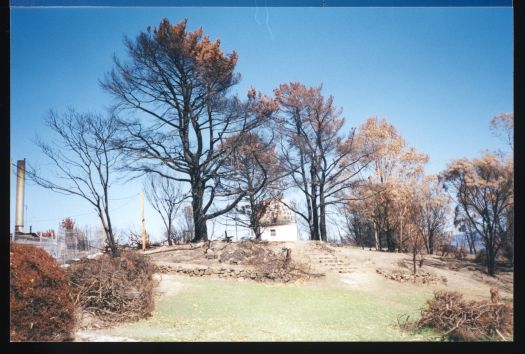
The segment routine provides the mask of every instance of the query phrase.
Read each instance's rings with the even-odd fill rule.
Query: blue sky
[[[452,158],[477,156],[482,150],[504,148],[489,132],[489,120],[500,112],[513,112],[513,63],[512,8],[260,8],[113,8],[47,9],[13,8],[11,14],[11,156],[13,160],[27,158],[28,162],[45,167],[41,154],[32,142],[37,133],[44,138],[50,134],[41,122],[50,108],[63,110],[69,105],[80,111],[103,111],[111,102],[111,97],[100,89],[98,81],[112,66],[112,55],[124,56],[122,41],[124,34],[132,37],[166,17],[173,23],[188,17],[190,30],[201,26],[212,39],[220,38],[224,51],[236,50],[239,55],[237,70],[243,77],[235,91],[243,95],[251,85],[269,94],[281,83],[299,81],[307,85],[323,84],[325,95],[332,94],[347,120],[345,129],[358,126],[371,115],[388,118],[415,149],[430,155],[427,173],[438,173]],[[80,199],[56,194],[26,182],[27,225],[32,225],[34,230],[54,228],[63,217],[74,215],[80,225],[99,225],[88,203]],[[139,196],[140,182],[129,185],[117,185],[113,192],[114,223],[121,229],[140,228]],[[147,207],[146,218],[151,234],[161,234],[160,221],[151,208]],[[11,224],[14,224],[15,179],[11,183]]]

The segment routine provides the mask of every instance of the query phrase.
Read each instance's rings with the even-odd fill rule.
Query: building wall
[[[262,240],[275,241],[294,241],[298,240],[298,232],[296,223],[290,223],[290,224],[265,227],[261,237]],[[275,236],[272,236],[272,230],[276,231],[275,232]]]

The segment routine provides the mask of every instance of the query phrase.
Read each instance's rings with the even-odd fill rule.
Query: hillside
[[[333,246],[316,242],[301,241],[258,244],[255,249],[282,254],[286,248],[291,250],[291,260],[296,267],[304,267],[303,276],[293,280],[251,277],[259,268],[250,265],[249,249],[255,247],[251,242],[231,243],[215,242],[208,244],[161,247],[146,252],[158,268],[157,306],[151,319],[104,329],[84,328],[77,333],[77,341],[209,340],[432,340],[432,333],[410,334],[402,332],[395,326],[397,318],[404,314],[417,317],[420,309],[435,290],[441,289],[461,291],[466,297],[474,299],[490,299],[489,289],[494,286],[498,287],[504,301],[512,301],[513,272],[501,272],[495,279],[482,274],[480,266],[468,260],[461,261],[436,255],[426,256],[418,278],[407,278],[411,268],[410,255],[374,251],[348,246]]]

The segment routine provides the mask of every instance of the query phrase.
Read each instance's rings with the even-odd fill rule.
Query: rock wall
[[[198,277],[207,276],[215,276],[221,278],[229,278],[260,281],[287,282],[293,280],[293,276],[285,272],[257,272],[256,270],[249,268],[236,268],[224,266],[218,267],[214,267],[202,265],[180,264],[157,264],[157,271],[160,273],[175,273]]]

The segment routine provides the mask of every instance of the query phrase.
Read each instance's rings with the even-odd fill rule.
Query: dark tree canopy
[[[125,64],[115,57],[113,70],[102,80],[102,85],[116,100],[115,108],[120,115],[121,138],[116,141],[117,147],[123,151],[128,159],[126,165],[130,170],[141,173],[152,173],[189,184],[195,231],[194,241],[208,240],[206,221],[224,214],[233,209],[250,191],[240,189],[238,185],[226,187],[221,168],[234,149],[221,149],[224,139],[234,134],[243,135],[256,126],[261,115],[249,108],[250,104],[241,102],[238,98],[228,95],[229,89],[238,82],[238,76],[234,71],[237,60],[237,53],[224,54],[220,48],[220,40],[212,41],[199,29],[188,33],[186,20],[174,25],[164,18],[158,27],[141,33],[133,40],[126,38],[125,43],[129,60]],[[220,197],[229,197],[219,202]]]

